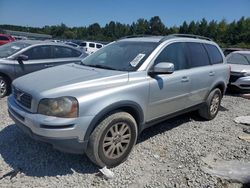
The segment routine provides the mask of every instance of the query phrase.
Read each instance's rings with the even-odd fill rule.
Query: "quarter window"
[[[188,65],[186,55],[186,47],[185,43],[174,43],[169,45],[164,49],[163,50],[156,59],[155,61],[155,65],[161,62],[166,62],[173,63],[175,68],[175,70],[180,70],[189,68],[188,67]]]
[[[188,45],[190,61],[190,68],[197,67],[205,66],[210,65],[210,64],[209,60],[208,55],[205,49],[201,43],[197,43],[189,42],[186,44]]]
[[[216,64],[223,63],[223,59],[221,54],[216,46],[209,44],[205,44],[205,47],[208,53],[212,64]]]
[[[23,53],[24,55],[28,56],[29,60],[47,59],[51,58],[51,50],[50,46],[36,46],[38,47],[34,47],[30,49]]]

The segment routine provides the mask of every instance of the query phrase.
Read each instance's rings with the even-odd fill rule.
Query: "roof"
[[[139,35],[135,35],[129,36],[122,38],[121,39],[121,40],[126,41],[133,41],[150,42],[160,42],[160,43],[171,39],[182,38],[195,40],[200,41],[200,40],[207,41],[212,41],[212,40],[206,37],[196,35],[184,34],[170,34],[172,35],[162,36],[157,36]]]
[[[242,51],[243,50],[239,51],[235,51],[231,53],[235,53],[246,54],[250,54],[250,50],[246,50]]]

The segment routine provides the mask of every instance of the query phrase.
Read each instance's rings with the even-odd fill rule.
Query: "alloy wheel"
[[[115,159],[121,157],[126,151],[128,147],[131,140],[131,129],[127,123],[121,122],[122,123],[117,123],[110,127],[105,136],[103,142],[103,151],[105,156],[110,159]]]
[[[6,94],[7,90],[7,83],[2,79],[0,79],[0,97],[4,96]]]
[[[213,97],[212,102],[211,100],[210,111],[211,115],[212,115],[216,114],[219,108],[220,102],[220,96],[217,94],[216,93]]]

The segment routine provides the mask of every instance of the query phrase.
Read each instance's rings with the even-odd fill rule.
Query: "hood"
[[[128,81],[128,73],[126,72],[117,71],[95,68],[85,66],[77,64],[68,64],[66,65],[58,66],[51,68],[46,69],[26,75],[15,80],[13,83],[14,86],[23,91],[33,95],[43,95],[43,97],[47,97],[72,96],[82,95],[86,92],[94,89],[103,87],[105,88],[114,86],[118,84],[123,84]],[[81,92],[77,91],[81,90]]]
[[[229,64],[231,68],[231,72],[235,72],[239,73],[244,72],[250,72],[250,65],[246,65],[234,64]]]

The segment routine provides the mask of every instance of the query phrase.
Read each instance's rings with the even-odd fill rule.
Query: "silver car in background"
[[[20,41],[13,42],[0,46],[0,98],[4,97],[4,96],[10,92],[10,86],[12,81],[17,78],[26,74],[43,69],[59,65],[66,64],[74,62],[79,62],[88,55],[84,52],[77,49],[64,44],[51,42],[32,40],[22,40]]]
[[[231,73],[230,77],[229,86],[230,89],[235,91],[248,92],[250,91],[250,51],[237,51],[230,53],[226,58],[227,63],[230,65],[231,69]]]
[[[81,63],[64,65],[32,73],[17,79],[13,83],[13,93],[8,99],[8,107],[10,116],[22,130],[35,139],[50,143],[56,148],[63,151],[75,153],[86,153],[90,160],[102,167],[112,167],[118,165],[127,159],[142,130],[159,122],[186,112],[198,110],[200,116],[207,120],[214,119],[219,110],[221,100],[228,84],[230,71],[222,52],[216,43],[204,37],[185,35],[171,35],[165,37],[161,36],[143,37],[128,37],[114,42],[104,47],[84,59]]]

